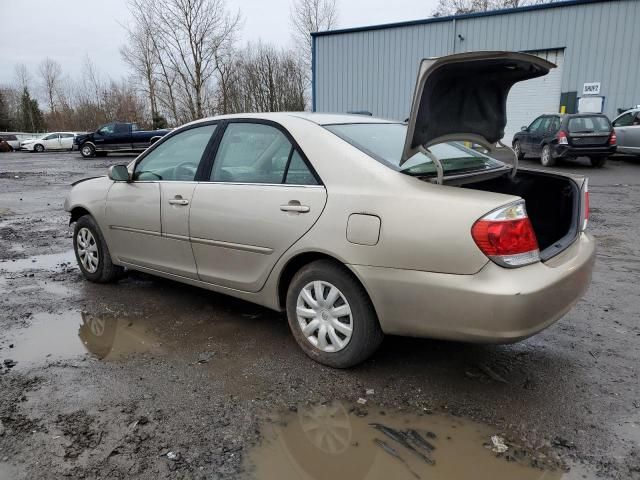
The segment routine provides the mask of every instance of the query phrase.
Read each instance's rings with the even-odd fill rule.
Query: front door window
[[[134,181],[195,181],[196,172],[204,152],[214,133],[217,125],[213,124],[185,130],[167,139],[147,154],[136,166],[134,172]]]

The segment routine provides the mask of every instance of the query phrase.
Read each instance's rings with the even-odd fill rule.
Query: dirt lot
[[[393,424],[431,425],[441,441],[457,439],[448,431],[473,432],[478,452],[471,454],[459,447],[435,457],[438,466],[450,462],[466,467],[469,477],[450,469],[437,478],[480,478],[486,453],[501,466],[513,462],[557,470],[553,477],[539,469],[528,478],[640,478],[640,161],[613,160],[602,170],[587,168],[587,163],[559,165],[560,169],[591,176],[591,232],[598,238],[599,248],[593,284],[583,300],[565,318],[532,339],[510,346],[484,346],[390,337],[373,359],[358,368],[338,372],[308,360],[294,343],[283,315],[209,292],[133,272],[114,285],[94,285],[83,280],[76,266],[62,202],[72,180],[102,174],[110,164],[128,162],[131,157],[84,160],[74,153],[44,154],[11,153],[0,156],[0,478],[206,478],[267,477],[265,463],[277,453],[263,454],[264,440],[280,424],[285,438],[291,438],[291,415],[300,420],[346,414],[352,455],[345,457],[335,445],[313,454],[296,454],[303,441],[282,441],[277,450],[298,469],[278,478],[340,478],[342,470],[328,469],[346,458],[351,468],[360,460],[367,466],[347,478],[385,478],[382,467],[368,470],[375,460],[353,435],[368,427],[357,419],[394,417]],[[481,444],[497,433],[512,447],[507,455],[495,454]],[[381,451],[409,473],[417,467],[394,458],[384,446]],[[513,472],[492,475],[486,478],[526,478]],[[326,468],[309,466],[319,460]]]

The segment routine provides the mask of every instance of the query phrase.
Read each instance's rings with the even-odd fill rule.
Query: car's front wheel
[[[607,157],[590,157],[590,162],[593,168],[602,168],[605,164],[607,160]]]
[[[121,267],[113,264],[105,241],[101,231],[94,219],[89,215],[84,215],[77,220],[74,230],[73,242],[76,259],[79,267],[82,273],[88,280],[98,283],[106,283],[111,282],[119,278],[125,269]]]
[[[89,143],[86,143],[81,146],[80,150],[82,157],[86,158],[90,158],[94,156],[95,154],[95,150],[94,146]]]
[[[39,144],[36,144],[34,147],[34,151],[38,153],[42,153],[45,149],[43,145]]]
[[[554,166],[556,161],[553,155],[550,145],[544,145],[544,146],[541,153],[541,164],[546,167],[550,167]]]
[[[307,355],[314,360],[325,365],[337,368],[348,368],[362,362],[372,355],[382,342],[384,336],[379,324],[373,305],[363,287],[348,269],[329,260],[320,260],[308,264],[295,274],[288,289],[286,303],[289,326],[298,344]]]

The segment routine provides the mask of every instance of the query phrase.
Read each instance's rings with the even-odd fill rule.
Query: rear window
[[[568,129],[570,133],[577,133],[606,132],[611,131],[611,126],[608,119],[603,116],[583,116],[579,117],[574,117],[569,119],[568,124]]]
[[[370,156],[389,167],[412,175],[436,175],[436,168],[431,159],[422,153],[418,153],[409,159],[400,167],[400,163],[407,131],[407,124],[387,124],[364,123],[360,124],[350,124],[328,125],[325,128]],[[503,163],[466,146],[458,142],[451,142],[430,146],[430,151],[442,162],[445,173],[451,174],[485,170],[503,167]]]

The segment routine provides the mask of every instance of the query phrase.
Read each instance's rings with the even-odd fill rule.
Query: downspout
[[[452,32],[453,30],[452,39],[452,52],[450,53],[455,54],[456,52],[456,45],[457,31],[456,20],[455,16],[452,20]]]
[[[311,57],[311,83],[312,105],[312,112],[316,112],[316,36],[311,32],[312,43],[311,48],[312,59]]]

